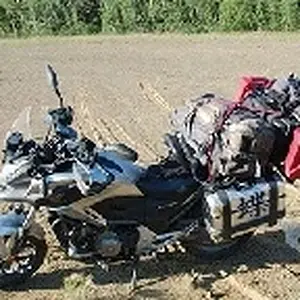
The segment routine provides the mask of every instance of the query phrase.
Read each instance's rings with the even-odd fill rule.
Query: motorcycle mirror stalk
[[[59,85],[58,76],[53,67],[49,64],[47,64],[46,67],[46,73],[48,78],[48,82],[51,88],[53,89],[59,100],[60,107],[63,108],[64,106],[64,100],[59,89]]]
[[[46,73],[48,78],[49,86],[53,89],[59,100],[59,108],[53,109],[48,111],[48,115],[50,123],[53,127],[51,126],[45,138],[46,142],[50,133],[54,127],[55,132],[60,135],[65,137],[72,138],[76,138],[77,134],[74,129],[67,127],[72,124],[73,120],[73,110],[71,106],[65,106],[64,103],[64,98],[63,98],[59,88],[59,83],[58,76],[56,72],[50,64],[46,64]]]

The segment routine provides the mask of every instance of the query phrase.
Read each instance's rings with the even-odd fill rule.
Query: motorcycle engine
[[[81,258],[95,255],[99,255],[104,258],[125,258],[130,257],[135,254],[137,244],[139,240],[139,232],[135,226],[120,226],[97,228],[97,229],[86,224],[81,224],[68,221],[66,222],[62,221],[55,213],[50,213],[49,222],[61,245],[68,253],[72,257]]]
[[[95,245],[96,251],[104,257],[107,258],[111,257],[115,257],[119,255],[122,249],[122,243],[118,235],[115,233],[111,231],[106,231],[102,233],[96,238]]]

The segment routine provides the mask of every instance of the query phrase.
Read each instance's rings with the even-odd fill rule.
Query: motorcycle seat
[[[171,198],[180,199],[185,196],[197,187],[197,184],[193,178],[191,174],[187,173],[185,169],[179,164],[175,160],[168,161],[162,162],[156,165],[149,166],[145,173],[141,176],[136,185],[142,191],[144,195],[157,198]]]
[[[191,178],[183,178],[177,177],[179,178],[154,178],[146,180],[140,180],[137,184],[138,188],[142,191],[144,195],[157,198],[164,198],[168,199],[172,198],[174,200],[179,200],[186,197],[186,195],[195,189],[196,187],[194,180]]]
[[[134,162],[137,161],[138,157],[138,153],[136,151],[125,144],[121,143],[116,143],[107,146],[106,145],[104,149],[107,151],[111,151],[116,153],[121,157],[124,159]]]

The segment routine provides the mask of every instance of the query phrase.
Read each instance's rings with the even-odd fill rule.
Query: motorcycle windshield
[[[18,132],[22,134],[24,138],[29,139],[32,137],[31,127],[30,122],[32,107],[30,106],[23,109],[23,110],[14,121],[11,127],[8,131],[6,135],[6,139],[12,134]]]
[[[33,140],[35,143],[39,143],[43,141],[47,132],[49,127],[47,126],[46,122],[43,122],[41,116],[45,116],[46,108],[43,108],[33,111],[31,106],[24,108],[15,120],[7,132],[4,142],[4,150],[3,165],[0,174],[0,186],[4,186],[11,185],[17,182],[18,184],[29,180],[28,171],[32,165],[32,157],[30,154],[30,149],[29,142]],[[21,151],[26,145],[27,142],[28,147],[28,151]]]
[[[27,140],[33,139],[37,142],[44,140],[47,133],[52,125],[48,119],[48,108],[46,107],[33,108],[30,106],[26,106],[21,112],[13,122],[10,128],[7,132],[6,136],[6,140],[12,134],[17,132],[21,134],[24,141],[29,141]]]

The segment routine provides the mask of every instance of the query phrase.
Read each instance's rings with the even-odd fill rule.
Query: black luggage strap
[[[270,197],[269,216],[269,226],[274,226],[277,222],[278,214],[278,193],[278,185],[276,181],[272,181],[270,184]]]
[[[224,112],[217,121],[216,127],[212,135],[212,140],[207,143],[204,147],[207,156],[208,174],[208,182],[212,182],[212,164],[213,166],[212,156],[216,140],[224,125],[224,124],[235,110],[239,108],[248,110],[255,113],[271,114],[272,115],[281,114],[280,112],[270,109],[271,110],[259,109],[254,109],[246,105],[241,102],[233,102],[232,104],[228,105]],[[192,131],[192,127],[196,117],[197,111],[200,106],[196,105],[185,118],[184,124],[188,131],[190,135]]]
[[[214,132],[212,136],[213,136],[213,140],[212,141],[207,147],[208,166],[209,173],[208,180],[209,181],[213,180],[212,179],[211,169],[213,164],[212,159],[212,154],[214,147],[216,139],[216,138],[222,129],[226,121],[231,115],[234,111],[235,110],[240,108],[243,109],[256,113],[261,113],[275,115],[281,114],[280,112],[273,110],[268,110],[254,109],[245,105],[242,103],[233,103],[232,105],[228,105],[223,115],[219,118],[218,123]]]
[[[227,194],[224,190],[221,190],[217,192],[223,204],[223,229],[225,234],[224,238],[230,238],[232,229],[231,211],[231,207],[229,198]]]

